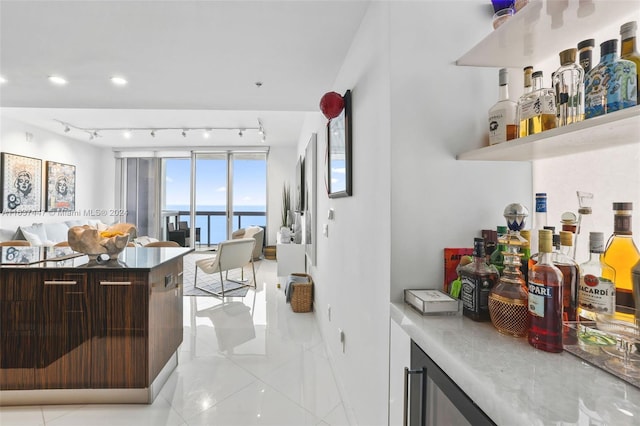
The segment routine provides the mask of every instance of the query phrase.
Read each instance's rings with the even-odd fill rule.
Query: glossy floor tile
[[[244,298],[184,297],[184,338],[179,355],[179,365],[171,375],[152,405],[85,405],[6,407],[0,408],[0,426],[41,426],[129,425],[170,426],[222,425],[348,425],[348,421],[313,313],[293,313],[285,300],[283,289],[277,289],[276,261],[263,260],[256,263],[257,285]],[[190,284],[194,259],[202,255],[194,254],[185,257],[185,288]]]

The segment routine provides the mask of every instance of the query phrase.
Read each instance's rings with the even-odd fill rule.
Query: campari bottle
[[[553,264],[552,251],[552,230],[540,230],[538,235],[539,249],[538,261],[530,267],[528,289],[528,304],[530,324],[529,326],[528,341],[533,347],[544,351],[558,353],[563,351],[563,324],[562,320],[563,306],[563,277],[561,271]]]

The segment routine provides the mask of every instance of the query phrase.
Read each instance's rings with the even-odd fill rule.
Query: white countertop
[[[556,355],[532,348],[525,338],[516,338],[500,335],[490,322],[479,323],[462,316],[422,316],[410,307],[402,303],[391,303],[391,317],[464,392],[498,425],[547,425],[551,424],[574,425],[606,424],[611,425],[640,425],[640,389],[635,387],[565,351]]]

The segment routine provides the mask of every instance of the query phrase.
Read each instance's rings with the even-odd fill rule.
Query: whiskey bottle
[[[524,88],[522,97],[527,96],[532,92],[532,80],[533,66],[528,66],[523,69],[524,75]],[[518,132],[518,137],[525,137],[529,135],[529,131],[527,126],[521,126],[520,124],[522,120],[521,115],[522,111],[520,109],[520,105],[518,101],[516,116],[517,114]]]
[[[589,39],[581,41],[577,46],[579,54],[579,63],[583,70],[585,75],[591,70],[592,66],[592,53],[595,43],[595,39]]]
[[[555,93],[554,89],[543,87],[543,71],[537,71],[532,74],[533,88],[531,93],[522,95],[519,100],[518,105],[518,112],[520,135],[523,134],[522,128],[526,128],[526,135],[533,135],[556,127],[556,115],[557,111],[555,99]]]
[[[585,118],[590,118],[619,110],[625,108],[635,106],[637,102],[637,70],[634,62],[617,58],[617,39],[604,41],[600,46],[601,58],[599,63],[589,71],[585,77]]]
[[[508,72],[506,68],[502,68],[499,72],[499,91],[498,102],[489,109],[488,117],[489,127],[489,144],[493,145],[517,138],[517,126],[516,115],[517,103],[509,99],[508,82]]]
[[[554,252],[553,261],[554,265],[561,271],[563,278],[563,321],[576,321],[576,315],[578,303],[578,295],[580,274],[579,267],[571,255],[573,243],[573,233],[568,231],[560,231],[559,237],[560,243],[560,251]]]
[[[615,272],[613,268],[604,262],[603,256],[604,248],[604,237],[602,232],[591,232],[589,235],[590,255],[589,260],[580,265],[580,285],[578,295],[578,320],[583,321],[595,321],[596,315],[602,313],[611,314],[615,313],[616,295],[614,282],[615,280]]]
[[[603,260],[613,268],[615,272],[616,302],[618,311],[625,313],[632,313],[634,306],[632,276],[631,272],[633,267],[640,261],[640,253],[633,240],[632,233],[632,209],[633,207],[631,202],[613,202],[614,218],[614,231],[606,245]]]
[[[529,328],[528,341],[533,347],[549,352],[562,352],[563,348],[562,320],[563,300],[562,286],[563,282],[562,274],[552,261],[552,232],[548,230],[539,230],[539,258],[537,263],[530,268],[529,272],[528,295],[528,305],[530,324]]]
[[[525,282],[520,268],[521,264],[519,248],[528,241],[520,235],[520,230],[524,227],[528,211],[522,204],[512,203],[505,208],[504,215],[508,224],[508,234],[502,236],[500,240],[505,247],[503,258],[504,269],[498,283],[491,289],[489,297],[489,309],[491,320],[494,326],[500,333],[516,337],[526,336],[528,329],[528,309],[527,305],[528,295]]]
[[[555,90],[558,119],[558,126],[563,126],[584,120],[584,71],[580,65],[576,64],[576,59],[577,49],[571,48],[560,52],[560,66],[553,75],[553,86]]]
[[[640,72],[640,55],[636,49],[636,39],[637,21],[632,21],[622,25],[620,29],[621,41],[621,59],[632,61],[636,66],[636,92],[637,90],[636,102],[640,101],[640,85],[638,84],[640,80],[638,76]]]
[[[495,267],[486,262],[484,242],[484,238],[474,238],[473,262],[462,267],[459,272],[462,285],[461,297],[463,304],[463,314],[475,321],[489,321],[490,317],[488,307],[488,299],[491,288],[497,283],[499,275]]]

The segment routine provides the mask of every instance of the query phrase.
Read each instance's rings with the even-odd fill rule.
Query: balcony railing
[[[226,211],[196,211],[196,227],[205,228],[200,230],[200,237],[201,241],[197,241],[202,245],[210,246],[220,241],[212,241],[212,218],[218,217],[221,218],[226,218]],[[183,210],[177,210],[173,211],[163,211],[162,214],[165,220],[164,229],[165,239],[171,222],[177,230],[179,228],[178,223],[181,221],[187,221],[189,228],[191,228],[190,221],[190,212]],[[233,230],[243,228],[243,217],[264,217],[266,226],[266,211],[233,211],[234,221],[237,219],[237,227],[233,226]],[[220,231],[224,236],[222,239],[226,238],[226,222],[223,220],[224,224]],[[206,217],[206,225],[197,219],[202,217]],[[245,219],[245,225],[251,225],[256,223],[246,223]],[[220,227],[219,223],[217,226]]]

